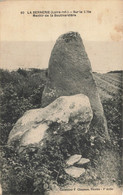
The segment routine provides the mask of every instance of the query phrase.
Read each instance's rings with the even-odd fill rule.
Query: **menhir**
[[[106,137],[104,138],[109,139],[107,127],[107,123],[105,118],[103,109],[98,92],[95,81],[93,77],[91,65],[83,44],[83,42],[80,36],[77,32],[70,32],[60,36],[56,42],[52,51],[51,56],[49,62],[48,75],[47,82],[45,88],[43,92],[42,101],[42,107],[46,106],[56,99],[57,97],[62,96],[68,96],[82,93],[83,94],[89,97],[94,116],[92,121],[92,125],[93,133],[97,136]]]

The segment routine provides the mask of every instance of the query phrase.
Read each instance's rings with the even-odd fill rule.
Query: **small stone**
[[[69,175],[75,178],[77,178],[81,176],[81,175],[85,173],[85,169],[83,168],[79,168],[72,166],[70,167],[65,169],[65,172]]]
[[[71,157],[68,157],[70,158],[66,160],[66,164],[69,166],[70,166],[74,164],[80,160],[82,156],[80,155],[74,154],[76,155],[72,155]]]
[[[81,158],[77,163],[77,165],[81,165],[86,164],[90,162],[90,160],[85,158]]]
[[[52,192],[56,192],[60,191],[60,189],[57,184],[56,184],[52,182],[51,181],[50,187]]]

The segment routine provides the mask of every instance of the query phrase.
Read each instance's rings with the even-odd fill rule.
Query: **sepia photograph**
[[[122,154],[123,142],[123,132],[122,125],[123,109],[122,105],[123,73],[123,0],[72,0],[68,1],[62,0],[25,0],[0,0],[0,195],[122,195],[123,187],[123,158]]]

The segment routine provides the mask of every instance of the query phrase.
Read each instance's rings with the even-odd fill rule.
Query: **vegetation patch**
[[[101,75],[102,74],[94,73],[104,110],[108,125],[109,132],[111,139],[110,145],[95,139],[90,131],[84,136],[80,134],[79,130],[74,129],[66,132],[60,136],[55,135],[46,145],[43,150],[35,145],[30,145],[29,147],[25,147],[23,152],[19,154],[15,151],[14,146],[12,147],[7,146],[7,142],[9,133],[15,123],[23,114],[27,110],[41,107],[41,97],[46,81],[46,70],[33,69],[29,70],[18,69],[17,71],[10,72],[0,69],[0,81],[1,85],[0,92],[0,121],[1,125],[0,133],[1,137],[0,141],[1,147],[1,181],[4,194],[24,194],[22,193],[30,194],[37,193],[44,194],[51,190],[57,189],[69,185],[73,182],[83,184],[96,186],[101,185],[111,185],[115,184],[121,187],[121,153],[122,141],[121,137],[122,135],[121,131],[122,123],[121,118],[122,110],[121,91],[122,85],[119,83],[121,82],[122,72],[113,72]],[[91,162],[83,168],[87,169],[84,175],[78,178],[74,178],[66,174],[64,170],[66,166],[65,162],[70,156],[76,154],[81,154],[83,158],[88,158]],[[54,124],[52,128],[57,128],[57,124]],[[104,96],[104,92],[111,95]],[[113,82],[110,83],[110,79],[113,79]],[[111,88],[111,84],[116,87]]]

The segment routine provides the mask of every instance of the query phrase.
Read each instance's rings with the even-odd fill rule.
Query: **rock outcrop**
[[[57,98],[61,96],[68,96],[77,94],[81,93],[89,97],[89,98],[94,115],[94,121],[93,123],[96,134],[97,132],[101,135],[109,139],[108,135],[107,126],[106,120],[104,114],[103,109],[98,92],[95,81],[93,77],[91,65],[83,44],[82,40],[80,36],[77,32],[71,32],[61,35],[56,42],[52,51],[51,56],[49,61],[48,76],[47,82],[43,93],[42,100],[42,107],[45,107]]]
[[[93,115],[92,111],[88,97],[82,94],[76,94],[78,95],[70,96],[63,96],[58,98],[53,102],[46,107],[44,108],[28,110],[17,122],[14,127],[11,131],[9,136],[8,143],[9,144],[17,143],[18,148],[22,147],[23,146],[27,146],[30,144],[37,144],[41,147],[45,146],[46,140],[51,140],[49,139],[55,135],[61,136],[64,132],[74,129],[79,129],[80,134],[84,134],[88,131],[90,123],[92,119]]]

